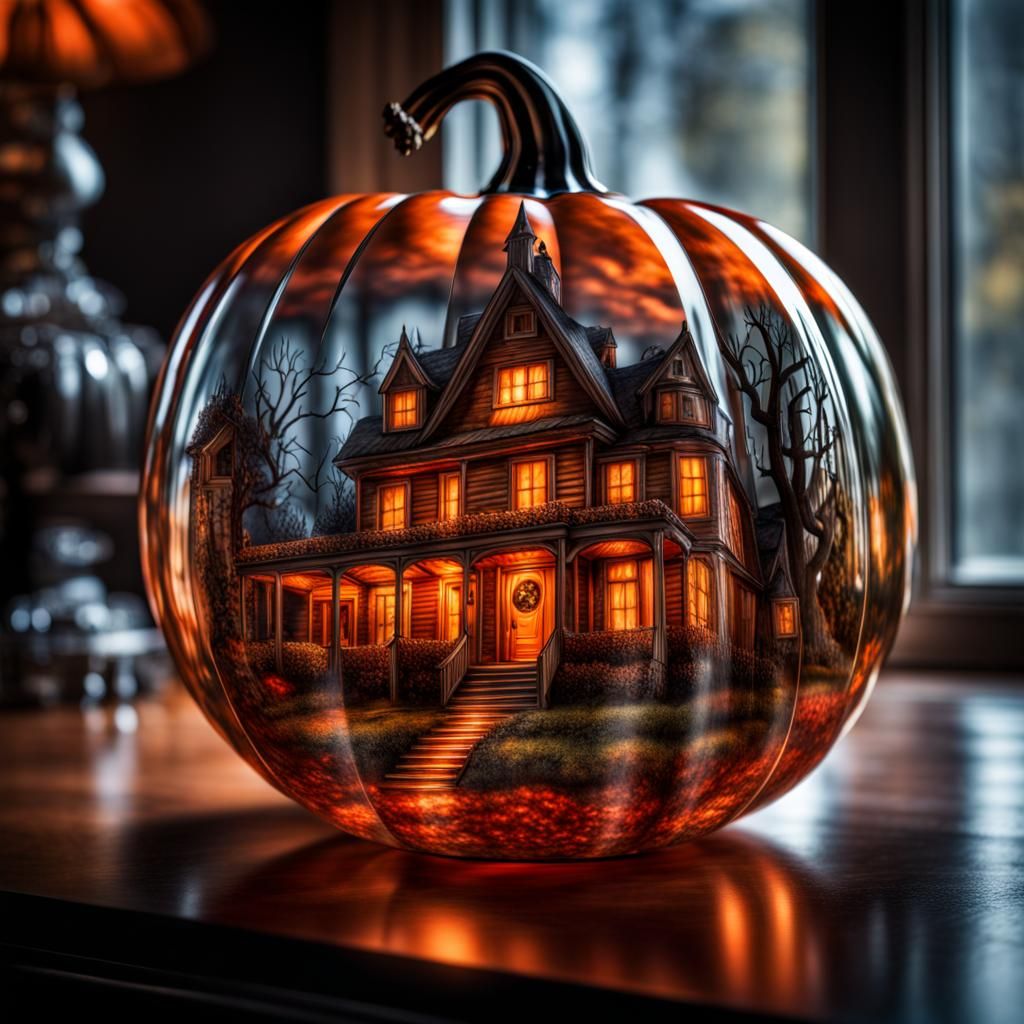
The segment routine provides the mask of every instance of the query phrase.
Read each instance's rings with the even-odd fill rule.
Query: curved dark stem
[[[608,192],[593,176],[586,145],[577,124],[552,83],[539,68],[515,54],[504,51],[481,52],[445,69],[422,84],[401,104],[391,103],[384,109],[385,130],[403,155],[409,155],[435,134],[446,113],[457,103],[467,99],[491,101],[498,113],[505,152],[497,172],[483,193],[515,192],[543,196],[570,191]]]

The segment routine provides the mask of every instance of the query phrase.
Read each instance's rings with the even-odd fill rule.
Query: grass
[[[622,705],[601,707],[579,706],[524,712],[496,727],[475,749],[459,785],[469,789],[507,789],[516,786],[562,786],[582,789],[605,785],[618,774],[640,774],[652,781],[672,779],[681,756],[711,757],[731,752],[746,741],[750,732],[764,731],[764,721],[737,722],[734,716],[723,716],[718,723],[700,723],[700,735],[692,734],[692,709],[687,705]]]

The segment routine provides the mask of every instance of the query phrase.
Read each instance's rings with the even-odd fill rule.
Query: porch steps
[[[444,720],[419,739],[381,783],[382,788],[421,791],[453,790],[476,744],[500,722],[517,713],[537,707],[536,667],[531,663],[514,663],[470,667],[447,708]]]

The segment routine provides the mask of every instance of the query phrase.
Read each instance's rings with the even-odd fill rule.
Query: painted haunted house
[[[617,366],[615,337],[609,327],[585,327],[569,317],[560,304],[560,278],[521,208],[505,246],[508,266],[483,312],[461,318],[455,346],[417,353],[404,333],[380,387],[383,413],[358,420],[334,463],[355,484],[355,532],[240,550],[235,565],[242,578],[245,637],[251,643],[274,641],[279,670],[288,643],[322,647],[326,666],[341,666],[347,694],[350,663],[360,673],[374,650],[380,654],[391,699],[403,703],[401,649],[421,647],[434,670],[433,702],[448,704],[489,694],[500,708],[546,707],[567,636],[620,634],[644,645],[653,674],[664,673],[672,627],[698,627],[744,650],[767,638],[797,638],[800,612],[786,573],[783,530],[758,521],[732,450],[733,429],[686,326],[667,350],[629,366]],[[205,455],[215,475],[219,438]]]

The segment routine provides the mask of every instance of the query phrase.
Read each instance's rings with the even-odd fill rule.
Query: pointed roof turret
[[[507,255],[507,263],[509,267],[516,267],[528,273],[533,273],[534,245],[537,237],[533,230],[525,209],[525,201],[521,201],[515,222],[505,242],[503,248]]]

